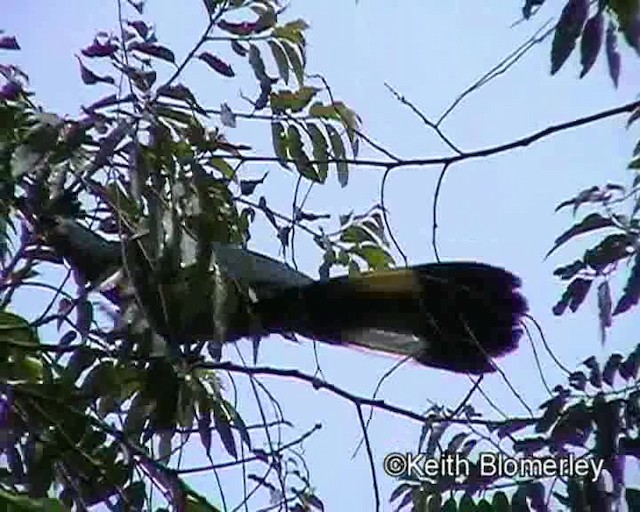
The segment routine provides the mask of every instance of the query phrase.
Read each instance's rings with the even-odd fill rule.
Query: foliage
[[[273,210],[260,190],[269,175],[258,178],[245,172],[247,162],[265,162],[294,174],[302,182],[322,186],[334,172],[338,183],[345,188],[362,139],[358,115],[307,73],[305,21],[288,19],[276,0],[203,0],[207,24],[199,41],[182,60],[163,42],[143,14],[143,5],[133,3],[135,17],[125,23],[122,36],[101,32],[78,55],[79,76],[85,85],[110,89],[73,120],[39,108],[24,71],[9,63],[0,66],[5,81],[0,89],[0,252],[3,262],[0,284],[0,448],[7,464],[0,468],[0,501],[7,510],[66,510],[108,503],[117,510],[221,510],[187,484],[178,463],[181,447],[195,437],[211,462],[210,471],[255,462],[247,477],[275,503],[287,503],[290,510],[324,510],[305,466],[289,445],[267,442],[269,425],[258,432],[244,421],[225,374],[216,367],[216,345],[176,346],[171,343],[201,304],[228,290],[211,288],[211,241],[245,245],[256,217],[262,214],[285,250],[296,228],[310,234],[323,255],[319,273],[326,277],[336,265],[357,273],[362,268],[386,268],[393,264],[381,204],[364,212],[333,215],[309,211],[297,204],[292,218]],[[425,418],[418,450],[432,456],[457,453],[474,467],[466,479],[402,483],[390,498],[397,509],[432,510],[547,510],[546,490],[538,480],[515,482],[513,492],[503,493],[501,477],[480,478],[473,457],[489,442],[496,454],[561,457],[570,453],[603,464],[614,485],[605,489],[602,479],[568,478],[550,492],[557,502],[574,511],[625,501],[630,510],[639,510],[640,491],[627,487],[622,469],[624,457],[640,459],[640,345],[630,355],[612,354],[603,366],[590,357],[581,369],[569,374],[567,386],[557,386],[534,418],[481,419],[469,404],[455,414],[435,407]],[[629,168],[634,175],[629,186],[614,184],[590,187],[557,207],[595,208],[556,239],[550,254],[576,236],[606,229],[609,233],[577,259],[554,273],[570,283],[553,312],[579,309],[595,280],[603,338],[614,316],[631,310],[640,298],[639,191],[640,145],[636,146]],[[120,295],[89,293],[109,275],[70,272],[77,289],[68,284],[69,275],[53,285],[50,266],[60,269],[62,258],[43,242],[41,220],[58,213],[73,217],[103,235],[139,241],[144,255],[144,279],[132,274],[131,287]],[[559,17],[551,50],[552,74],[562,67],[580,40],[582,77],[591,69],[604,43],[609,72],[615,85],[620,74],[619,35],[638,51],[638,9],[633,2],[569,0]],[[185,67],[206,66],[218,80],[234,80],[245,66],[256,79],[248,119],[266,119],[274,157],[257,157],[249,146],[229,135],[242,116],[225,103],[217,110],[204,107],[190,88],[179,80]],[[11,311],[16,291],[37,287],[52,292],[50,305],[33,318]],[[612,297],[610,278],[624,262],[631,270],[616,302]],[[19,37],[0,35],[1,50],[18,51]],[[545,0],[526,1],[523,12],[528,19]],[[147,296],[169,309],[149,312]],[[223,44],[232,48],[234,61],[221,58]],[[213,460],[213,449],[225,450],[227,460]],[[96,269],[110,266],[106,250],[103,262],[93,262]],[[640,116],[638,108],[629,116],[630,127]]]

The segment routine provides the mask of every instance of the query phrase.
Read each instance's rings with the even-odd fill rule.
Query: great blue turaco
[[[222,342],[231,342],[243,338],[260,338],[270,334],[297,335],[327,343],[359,347],[410,358],[424,365],[462,373],[479,374],[495,371],[493,359],[515,350],[523,332],[521,320],[527,311],[527,302],[519,291],[520,279],[504,269],[477,262],[443,262],[316,280],[273,258],[234,245],[212,242],[211,247],[211,267],[205,281],[200,273],[189,276],[188,268],[179,280],[192,282],[182,287],[180,281],[156,282],[153,286],[174,286],[150,308],[154,317],[168,316],[166,322],[157,322],[156,329],[164,337],[183,338],[181,342],[194,342],[217,338]],[[124,266],[124,273],[151,288],[149,270],[139,268],[140,258],[128,258],[121,242],[108,240],[72,218],[55,215],[41,219],[39,229],[47,243],[88,281],[95,284]],[[198,290],[190,297],[173,293],[177,285],[183,290]],[[171,295],[179,302],[171,303]]]

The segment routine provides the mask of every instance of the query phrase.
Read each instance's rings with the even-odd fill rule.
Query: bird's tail
[[[514,350],[522,333],[521,318],[527,311],[526,301],[519,292],[520,280],[508,271],[484,264],[472,262],[449,262],[422,265],[409,268],[367,273],[356,276],[345,276],[287,289],[268,299],[259,302],[257,307],[263,330],[269,333],[293,333],[328,343],[354,345],[388,353],[411,357],[425,365],[459,372],[479,374],[496,370],[492,359]]]

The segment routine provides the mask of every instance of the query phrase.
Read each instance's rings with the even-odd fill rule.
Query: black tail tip
[[[523,319],[528,312],[528,304],[520,289],[522,282],[520,278],[507,270],[480,263],[447,263],[439,268],[445,278],[446,287],[450,290],[454,289],[437,313],[441,324],[427,336],[427,349],[417,359],[425,364],[461,373],[482,374],[497,371],[493,360],[516,350],[524,333]]]

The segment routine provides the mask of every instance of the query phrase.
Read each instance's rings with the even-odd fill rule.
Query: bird
[[[494,359],[515,351],[523,332],[522,318],[528,313],[528,304],[521,290],[521,280],[506,269],[475,261],[448,261],[366,272],[316,280],[281,261],[237,245],[219,242],[211,242],[212,263],[206,281],[189,269],[153,280],[149,268],[129,268],[128,273],[139,286],[160,334],[190,342],[217,338],[225,344],[245,338],[260,339],[273,334],[302,337],[330,344],[365,349],[410,359],[424,366],[473,375],[495,372],[497,368]],[[41,237],[63,259],[88,281],[95,284],[116,272],[122,272],[124,250],[121,242],[109,240],[82,225],[74,218],[53,216],[40,220]],[[164,287],[163,300],[153,295],[158,287]],[[140,257],[129,260],[129,265],[140,266]],[[157,320],[164,314],[169,320]],[[165,298],[175,296],[173,303]]]

